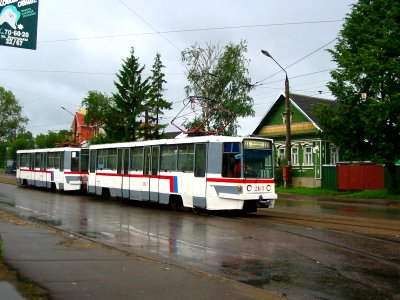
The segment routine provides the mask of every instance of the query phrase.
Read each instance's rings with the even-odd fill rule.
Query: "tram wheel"
[[[191,209],[192,213],[196,214],[200,214],[200,213],[205,210],[201,210],[203,209],[196,207],[194,207]]]
[[[110,193],[109,189],[105,188],[103,188],[102,191],[101,198],[106,200],[110,199]]]
[[[181,198],[180,197],[172,196],[169,200],[169,204],[168,204],[170,209],[173,210],[178,210],[179,208],[183,207],[183,203]]]

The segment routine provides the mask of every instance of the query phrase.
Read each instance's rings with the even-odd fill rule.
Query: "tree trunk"
[[[397,169],[395,163],[391,162],[386,164],[388,169],[389,181],[389,192],[393,194],[399,194],[399,187],[397,175]]]

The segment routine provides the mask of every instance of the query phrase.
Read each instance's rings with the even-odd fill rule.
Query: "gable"
[[[271,107],[253,132],[254,135],[268,137],[281,137],[286,135],[286,127],[284,115],[285,109],[285,98],[283,94],[280,94],[278,98]],[[309,115],[293,100],[297,95],[293,94],[293,98],[291,94],[291,135],[296,136],[313,135],[318,134],[321,130]]]

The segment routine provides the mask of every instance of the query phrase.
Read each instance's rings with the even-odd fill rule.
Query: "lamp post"
[[[284,186],[285,188],[291,186],[291,129],[291,113],[289,93],[289,82],[287,73],[285,69],[273,58],[269,52],[265,50],[261,50],[262,54],[263,54],[272,59],[284,72],[286,76],[285,81],[285,110],[286,134],[286,150],[285,152],[286,166],[284,166],[283,172]]]
[[[74,144],[76,144],[77,140],[76,142],[77,132],[77,123],[76,116],[71,112],[67,109],[65,107],[61,106],[61,110],[62,109],[66,111],[73,116],[74,120]]]

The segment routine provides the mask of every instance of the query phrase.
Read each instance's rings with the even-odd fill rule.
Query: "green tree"
[[[135,57],[134,50],[132,47],[129,57],[125,59],[121,69],[117,75],[118,81],[113,81],[116,87],[118,92],[113,95],[113,102],[111,106],[109,119],[105,127],[106,132],[112,139],[120,141],[134,141],[143,136],[143,132],[139,130],[141,123],[140,117],[145,117],[141,115],[145,110],[146,98],[148,94],[150,87],[148,78],[144,79],[142,77],[142,73],[145,67],[140,65],[138,58]]]
[[[16,160],[16,154],[17,150],[30,149],[34,149],[35,147],[35,142],[31,132],[27,132],[19,133],[14,140],[9,143],[8,153],[8,157],[9,157],[14,160]]]
[[[87,113],[84,117],[84,121],[86,125],[95,125],[99,127],[103,126],[107,120],[108,115],[110,110],[110,106],[113,99],[106,94],[96,91],[91,90],[86,97],[82,100],[82,104],[86,109]]]
[[[18,133],[23,132],[25,126],[28,121],[28,118],[22,117],[21,112],[22,112],[22,108],[19,103],[19,102],[11,91],[7,91],[2,87],[0,87],[0,141],[11,141],[16,137]]]
[[[46,148],[51,148],[58,147],[66,143],[70,142],[71,138],[72,132],[67,130],[60,130],[62,131],[55,132],[51,131],[46,134],[40,134],[36,136],[35,141],[35,148],[41,149]]]
[[[337,44],[330,52],[338,67],[331,73],[333,80],[327,85],[339,103],[337,109],[330,109],[326,107],[318,109],[326,136],[339,146],[346,159],[353,160],[372,160],[379,163],[385,163],[388,167],[392,183],[393,192],[399,192],[396,177],[395,161],[400,158],[400,17],[400,2],[396,0],[359,0],[352,8],[339,35]]]
[[[145,139],[150,139],[148,138],[156,139],[161,136],[163,131],[167,125],[159,123],[160,117],[164,114],[164,110],[168,109],[169,111],[172,107],[172,104],[163,98],[164,86],[166,82],[164,78],[165,74],[161,70],[166,67],[162,63],[160,54],[157,52],[154,63],[152,67],[152,74],[150,78],[150,87],[148,95],[146,106],[146,112],[145,121],[144,125],[148,127],[144,129],[145,135]]]
[[[254,116],[253,103],[253,99],[248,95],[252,88],[251,81],[248,75],[248,68],[249,60],[244,57],[247,50],[247,44],[244,40],[237,44],[230,43],[222,49],[219,45],[208,44],[203,48],[197,43],[182,51],[181,56],[181,61],[186,64],[188,84],[185,88],[186,96],[193,95],[198,96],[203,107],[211,108],[212,114],[206,126],[205,130],[217,130],[225,126],[233,116],[240,117]],[[227,135],[236,135],[239,125],[236,118],[228,127],[226,127],[223,133]],[[207,112],[203,109],[202,115],[198,117],[185,127],[194,127],[204,120]]]

